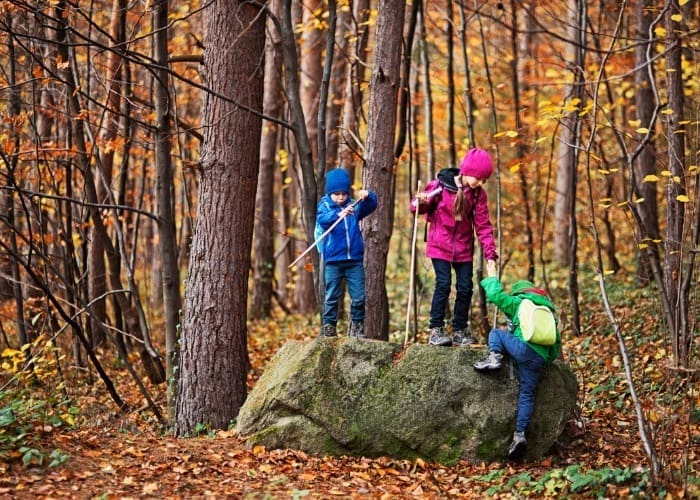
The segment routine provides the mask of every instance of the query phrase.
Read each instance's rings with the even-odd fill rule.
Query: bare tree
[[[265,18],[253,3],[236,0],[232,2],[210,4],[205,13],[203,79],[212,91],[205,93],[204,120],[206,124],[202,155],[199,207],[190,257],[179,363],[179,380],[175,420],[175,433],[180,436],[194,433],[202,425],[217,429],[226,428],[236,416],[246,397],[246,381],[249,364],[247,353],[247,295],[254,216],[254,206],[259,166],[259,143],[262,121],[259,115],[263,105]]]
[[[110,191],[112,187],[114,157],[117,148],[110,146],[119,134],[119,113],[122,96],[123,66],[124,62],[118,51],[109,51],[105,85],[107,89],[105,106],[102,119],[104,124],[100,129],[99,138],[104,147],[95,168],[97,203],[110,203],[112,199]],[[106,333],[103,325],[108,321],[105,301],[107,286],[107,271],[105,265],[105,242],[93,229],[88,248],[88,285],[91,304],[91,329],[93,346],[99,346],[104,342]],[[110,34],[116,45],[123,45],[125,40],[126,0],[113,0],[110,30]],[[118,259],[114,262],[119,263]]]

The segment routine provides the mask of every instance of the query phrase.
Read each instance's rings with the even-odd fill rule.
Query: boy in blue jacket
[[[480,282],[485,291],[487,300],[497,306],[507,317],[511,326],[509,330],[494,328],[489,332],[488,341],[489,355],[484,359],[473,364],[474,368],[480,372],[488,372],[500,369],[504,354],[510,356],[516,364],[520,382],[516,423],[516,430],[508,450],[509,459],[519,459],[524,455],[527,443],[525,435],[533,412],[537,385],[542,370],[545,364],[553,362],[559,354],[561,343],[561,336],[557,326],[556,331],[556,339],[553,345],[542,345],[524,340],[518,313],[523,299],[528,299],[535,304],[546,307],[554,313],[556,308],[547,297],[545,290],[537,289],[530,281],[522,280],[513,283],[510,295],[503,288],[496,274],[495,263],[488,262],[487,267],[488,276]]]
[[[342,297],[342,280],[345,279],[351,301],[350,311],[351,317],[350,336],[365,338],[364,326],[365,308],[365,282],[363,262],[364,250],[364,241],[359,225],[360,221],[375,210],[377,206],[377,194],[367,190],[358,190],[358,204],[351,197],[351,180],[348,172],[342,168],[335,168],[326,173],[326,192],[317,205],[317,224],[325,231],[341,218],[342,219],[325,238],[321,246],[321,254],[324,264],[325,297],[321,333],[321,337],[333,337],[337,335],[336,330],[338,311],[338,304]]]

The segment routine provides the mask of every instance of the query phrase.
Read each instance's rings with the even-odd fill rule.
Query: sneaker
[[[365,339],[366,337],[364,330],[364,325],[362,321],[352,322],[351,323],[349,335],[351,337],[355,337],[359,339]]]
[[[464,329],[455,330],[453,337],[452,342],[454,346],[468,346],[475,343],[475,339],[470,335],[470,330],[468,328]]]
[[[429,344],[435,346],[452,346],[452,340],[450,336],[445,331],[444,327],[434,327],[430,329],[430,333]]]
[[[514,460],[519,459],[523,457],[525,453],[527,442],[525,437],[524,432],[519,432],[517,430],[514,434],[513,439],[508,449],[508,458]]]
[[[320,336],[323,337],[333,337],[337,336],[336,330],[336,326],[332,324],[323,324],[321,329]]]
[[[503,356],[500,352],[491,351],[487,357],[482,360],[478,361],[473,364],[474,369],[478,371],[494,371],[500,369],[502,362]]]

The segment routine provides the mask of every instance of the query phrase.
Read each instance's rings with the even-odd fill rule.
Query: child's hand
[[[367,190],[362,189],[357,192],[357,196],[358,198],[363,200],[367,198],[369,195],[369,191]]]
[[[490,277],[496,277],[497,275],[497,271],[496,262],[493,260],[488,260],[486,264],[486,268],[487,274]]]
[[[418,205],[419,204],[425,204],[428,199],[428,197],[427,193],[423,192],[419,192],[415,194],[415,199]]]
[[[339,217],[344,217],[346,216],[354,213],[354,207],[353,205],[349,205],[344,208],[341,211],[339,215]]]

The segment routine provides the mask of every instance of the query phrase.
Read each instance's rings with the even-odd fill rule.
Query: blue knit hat
[[[350,195],[351,191],[351,181],[349,173],[342,167],[331,169],[326,175],[325,185],[326,189],[326,194],[330,194],[338,192],[344,192]]]

